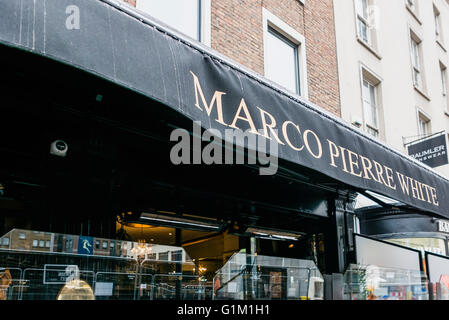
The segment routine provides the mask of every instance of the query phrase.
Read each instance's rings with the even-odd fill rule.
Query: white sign
[[[364,266],[372,265],[387,268],[412,270],[421,271],[421,267],[420,263],[421,261],[419,252],[408,248],[375,240],[357,235],[355,235],[356,259],[357,264]]]
[[[96,282],[95,287],[95,296],[112,296],[113,294],[113,283],[111,282]]]
[[[441,232],[449,233],[449,221],[439,220],[438,223],[438,231]]]

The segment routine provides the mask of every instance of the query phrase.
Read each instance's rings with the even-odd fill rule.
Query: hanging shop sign
[[[408,154],[413,158],[424,163],[429,166],[434,168],[449,164],[448,163],[447,145],[445,132],[437,135],[430,138],[424,139],[419,140],[408,145]]]
[[[0,44],[23,49],[64,63],[89,72],[151,98],[179,112],[193,121],[199,122],[204,129],[213,129],[225,136],[225,130],[232,129],[263,137],[278,144],[278,157],[294,164],[314,170],[353,187],[376,192],[423,210],[449,217],[449,181],[410,158],[389,148],[338,119],[334,116],[269,83],[261,77],[246,70],[209,49],[191,41],[131,9],[110,0],[49,0],[45,1],[0,1]],[[67,28],[66,21],[72,14],[65,14],[68,6],[78,8],[79,20],[78,28]],[[149,127],[153,119],[148,119]]]
[[[445,233],[449,233],[449,221],[443,220],[438,220],[438,231],[441,232]]]

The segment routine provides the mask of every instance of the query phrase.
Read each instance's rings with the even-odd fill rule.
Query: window
[[[171,261],[175,261],[180,262],[182,261],[182,250],[179,250],[171,252]]]
[[[380,134],[380,121],[381,123],[380,114],[380,92],[381,82],[378,77],[375,76],[362,66],[361,71],[362,77],[361,75],[362,98],[364,121],[364,128],[366,132],[378,138]]]
[[[418,5],[418,1],[416,0],[406,0],[406,6],[407,8],[412,14],[417,20],[418,18],[419,10]]]
[[[289,90],[300,94],[300,86],[298,64],[298,53],[297,46],[279,33],[273,29],[269,27],[268,32],[266,58],[268,67],[264,74],[270,79],[280,84]]]
[[[95,242],[95,247],[96,249],[100,249],[100,242],[101,241],[97,240]]]
[[[170,252],[163,252],[159,253],[159,258],[158,260],[164,261],[168,261],[169,253]]]
[[[39,247],[44,247],[45,245],[45,241],[43,240],[39,240]]]
[[[425,91],[424,80],[424,74],[422,66],[422,59],[421,44],[422,42],[418,36],[412,31],[410,31],[411,37],[410,36],[411,42],[410,40],[411,46],[411,54],[412,72],[413,82],[414,86],[422,92]]]
[[[102,247],[103,249],[107,249],[108,247],[108,242],[107,241],[103,241],[102,243]]]
[[[172,27],[196,40],[200,41],[210,46],[210,0],[136,0],[136,8],[147,13]]]
[[[363,103],[365,119],[366,128],[367,132],[375,136],[378,136],[378,118],[377,105],[376,92],[376,88],[373,84],[366,80],[363,80],[362,93],[363,91]]]
[[[39,246],[38,245],[38,240],[33,240],[32,246],[35,247]]]
[[[430,124],[430,119],[423,114],[424,113],[419,112],[418,115],[418,135],[421,136],[425,136],[430,135],[431,131]]]
[[[45,246],[46,248],[50,248],[51,244],[52,243],[48,240],[47,239]]]
[[[157,258],[156,253],[150,253],[147,255],[148,259],[152,260],[156,260]]]
[[[2,239],[2,245],[4,246],[8,246],[9,244],[9,238],[6,237]]]
[[[417,0],[407,0],[406,2],[408,7],[413,11],[417,10],[416,9],[416,5],[415,1]]]
[[[440,63],[441,78],[442,84],[442,89],[443,107],[445,112],[449,113],[449,106],[448,87],[448,83],[447,68],[443,65]]]
[[[23,240],[26,239],[26,234],[24,233],[19,233],[19,239]]]
[[[265,77],[281,85],[290,91],[302,96],[308,99],[307,86],[305,47],[305,38],[295,30],[286,24],[263,7],[264,35],[264,71]]]
[[[433,7],[434,11],[434,16],[435,30],[436,40],[441,43],[443,43],[442,31],[441,24],[441,20],[440,22],[441,16],[439,11],[435,6]]]
[[[357,0],[357,20],[358,36],[365,42],[369,44],[371,44],[370,28],[369,23],[369,5],[368,0]]]

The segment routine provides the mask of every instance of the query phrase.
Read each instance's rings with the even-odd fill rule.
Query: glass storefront
[[[381,267],[372,265],[367,266],[355,265],[350,265],[344,275],[344,284],[345,300],[428,300],[429,296],[425,274],[421,271]]]
[[[230,299],[234,300],[257,299],[275,300],[284,299],[304,300],[309,299],[323,299],[323,279],[314,262],[303,260],[253,255],[242,252],[233,253],[224,266],[215,271],[207,269],[214,264],[208,264],[207,259],[192,259],[183,247],[82,236],[77,236],[15,229],[1,237],[0,260],[0,296],[2,300],[109,300],[113,299],[124,300],[191,300]],[[42,240],[44,245],[38,246]]]
[[[446,240],[439,238],[397,238],[393,239],[384,239],[386,241],[404,246],[419,250],[423,253],[426,251],[442,255],[447,255],[446,248]]]

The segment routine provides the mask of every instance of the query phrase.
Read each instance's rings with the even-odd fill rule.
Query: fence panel
[[[29,268],[24,270],[20,298],[22,300],[57,300],[59,295],[64,287],[70,283],[70,281],[76,279],[69,274],[65,268],[57,269],[41,269]],[[79,270],[77,274],[77,278],[85,282],[90,288],[94,288],[94,273],[91,271]]]
[[[136,277],[136,273],[105,272],[97,272],[95,278],[95,296],[97,300],[135,300],[137,295],[136,289],[138,282],[138,278]]]
[[[154,274],[153,299],[156,300],[204,300],[206,297],[205,288],[199,276],[175,274],[172,275],[168,274]]]

